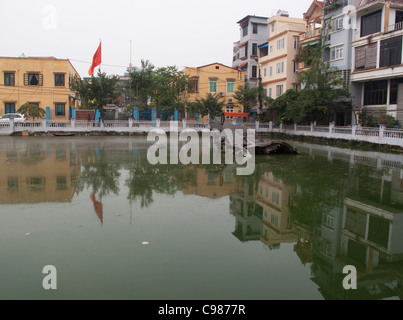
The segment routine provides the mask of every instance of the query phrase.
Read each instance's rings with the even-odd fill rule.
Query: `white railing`
[[[278,126],[271,123],[262,123],[256,122],[243,124],[243,128],[250,128],[254,129],[259,133],[283,133],[291,135],[297,135],[336,139],[363,141],[372,143],[398,146],[403,147],[403,130],[399,129],[387,129],[382,126],[378,128],[364,128],[356,126],[344,127],[336,127],[332,122],[329,126],[301,125],[282,125]],[[135,121],[131,120],[98,122],[94,121],[46,121],[45,119],[41,121],[28,121],[21,123],[0,123],[0,134],[9,135],[14,132],[20,132],[24,131],[33,132],[89,132],[93,131],[100,132],[148,132],[153,129],[159,128],[164,130],[169,131],[172,121]],[[186,128],[201,131],[209,128],[209,123],[202,123],[188,122],[184,120],[177,122],[177,127],[180,131]]]

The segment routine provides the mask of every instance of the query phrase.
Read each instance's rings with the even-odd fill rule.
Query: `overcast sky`
[[[285,0],[279,1],[269,0],[204,0],[200,1],[170,0],[146,0],[142,1],[116,0],[72,0],[68,1],[54,0],[0,0],[0,11],[2,15],[0,21],[0,56],[17,57],[23,53],[27,56],[53,56],[60,59],[69,59],[82,77],[88,76],[88,69],[101,38],[102,40],[102,71],[111,74],[124,74],[130,62],[130,41],[132,41],[132,64],[140,67],[141,59],[148,60],[156,66],[196,67],[216,62],[232,66],[232,43],[240,39],[240,33],[237,21],[248,15],[271,17],[280,9],[288,11],[291,17],[302,18],[313,0]]]

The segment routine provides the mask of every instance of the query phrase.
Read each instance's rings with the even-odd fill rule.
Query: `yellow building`
[[[319,44],[322,30],[323,20],[323,14],[324,2],[314,0],[311,4],[306,13],[304,13],[304,19],[306,22],[307,30],[300,35],[299,42],[299,47],[314,46]],[[309,64],[304,61],[298,61],[298,72],[300,73],[304,71],[309,69]]]
[[[232,120],[234,119],[238,121],[239,117],[234,117],[233,113],[244,113],[243,106],[239,105],[234,98],[235,93],[239,87],[244,85],[246,75],[246,71],[240,71],[231,67],[218,63],[211,64],[195,68],[186,67],[185,72],[189,77],[191,83],[188,102],[194,102],[196,98],[201,99],[206,97],[210,93],[219,95],[220,99],[225,102],[225,106],[222,112],[227,113],[226,120]],[[197,116],[189,113],[188,112],[187,117],[188,120],[196,120]],[[207,116],[204,119],[200,118],[200,121],[207,121]]]
[[[298,89],[299,78],[297,72],[298,65],[295,58],[299,44],[299,35],[306,31],[306,23],[303,19],[293,18],[289,17],[285,12],[268,19],[270,34],[268,41],[268,49],[264,56],[260,55],[259,64],[261,69],[262,83],[264,89],[267,96],[275,99],[283,94],[289,89]]]
[[[81,166],[77,158],[72,151],[71,145],[60,141],[52,143],[47,142],[43,140],[34,144],[26,144],[24,140],[11,141],[6,139],[0,140],[0,204],[36,203],[55,202],[70,202],[74,195],[76,188],[76,184],[80,177],[81,170]]]
[[[50,120],[69,120],[71,108],[75,106],[77,95],[69,89],[69,83],[72,78],[78,74],[69,60],[57,59],[53,57],[38,57],[18,58],[0,57],[0,115],[16,112],[23,104],[28,103],[36,104],[44,110],[49,106],[50,114]]]

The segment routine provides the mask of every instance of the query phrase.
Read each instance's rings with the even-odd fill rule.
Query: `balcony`
[[[395,32],[393,31],[403,30],[403,21],[401,22],[399,22],[392,25],[389,25],[387,28],[386,26],[385,33]]]
[[[300,35],[300,44],[302,44],[313,40],[317,40],[319,37],[321,33],[321,28],[316,28],[313,30],[311,30],[307,32]]]

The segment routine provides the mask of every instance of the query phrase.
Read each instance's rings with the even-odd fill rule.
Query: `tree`
[[[243,86],[239,86],[238,90],[234,93],[234,98],[239,104],[243,106],[243,110],[245,113],[249,113],[252,107],[256,106],[258,89],[257,87]]]
[[[70,84],[70,88],[80,94],[81,98],[85,104],[88,109],[99,109],[101,112],[107,104],[111,104],[115,103],[120,94],[119,95],[118,86],[119,76],[107,76],[106,73],[101,73],[99,70],[97,77],[92,76],[90,81],[86,81],[77,76],[75,76]]]
[[[207,98],[200,98],[202,99],[196,98],[195,102],[189,104],[188,109],[188,110],[192,112],[202,114],[200,115],[205,116],[209,115],[210,119],[214,119],[217,117],[222,116],[223,110],[225,103],[224,101],[220,100],[220,98],[218,94],[213,95],[212,93],[208,93],[206,97]]]
[[[172,111],[175,109],[182,111],[186,110],[185,109],[186,101],[186,97],[185,93],[187,88],[189,84],[188,77],[185,73],[181,72],[174,66],[170,66],[166,67],[163,67],[156,70],[153,76],[153,83],[155,90],[153,96],[154,105],[160,110]]]
[[[35,104],[25,103],[19,108],[17,112],[24,114],[25,116],[32,117],[33,120],[35,120],[35,118],[40,118],[46,115],[46,111],[40,108],[39,106]]]
[[[142,109],[147,109],[147,103],[148,97],[155,93],[154,86],[154,72],[155,66],[148,60],[141,60],[141,68],[129,68],[128,71],[130,75],[130,85],[133,95],[135,99],[136,106]]]

